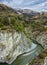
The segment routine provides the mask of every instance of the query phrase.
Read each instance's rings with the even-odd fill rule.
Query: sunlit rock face
[[[11,48],[13,47],[12,40],[11,33],[8,34],[7,32],[0,32],[0,62],[5,62],[7,57],[10,51],[11,53],[13,49]],[[10,37],[9,38],[9,36],[10,36]]]
[[[34,44],[32,47],[32,44],[30,40],[26,38],[26,36],[22,33],[18,33],[15,31],[10,32],[6,31],[0,31],[0,62],[6,62],[10,64],[16,59],[18,55],[23,53],[26,52],[30,51],[31,49],[35,48]]]
[[[47,31],[44,32],[36,31],[32,33],[31,37],[41,44],[44,48],[47,48]]]
[[[47,32],[43,32],[39,34],[37,38],[36,38],[39,43],[45,48],[47,48]]]
[[[45,57],[44,61],[44,65],[47,65],[47,57]]]

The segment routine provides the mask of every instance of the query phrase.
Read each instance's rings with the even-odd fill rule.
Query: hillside
[[[0,13],[15,13],[16,12],[13,8],[9,7],[8,6],[4,4],[0,4]]]
[[[25,28],[30,28],[32,31],[47,31],[47,13],[46,12],[40,12],[40,13],[26,9],[26,10],[23,10],[23,12],[20,13],[20,12],[18,13],[19,12],[3,4],[0,4],[0,27],[1,29],[5,27],[7,28],[8,27],[8,28],[11,28],[11,27],[15,29],[15,26],[21,27],[20,28],[26,29]],[[31,12],[31,15],[30,15]],[[17,22],[17,21],[19,21]],[[26,11],[27,11],[27,12]],[[23,13],[24,12],[24,13]],[[25,12],[26,12],[26,13]],[[17,28],[17,27],[16,27]]]

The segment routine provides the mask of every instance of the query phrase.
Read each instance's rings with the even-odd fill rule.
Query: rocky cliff
[[[32,46],[31,40],[27,38],[26,37],[23,33],[19,33],[15,31],[10,32],[6,31],[0,31],[0,62],[6,62],[10,64],[17,58],[17,56],[25,52],[27,52],[34,48],[36,47],[34,45]]]

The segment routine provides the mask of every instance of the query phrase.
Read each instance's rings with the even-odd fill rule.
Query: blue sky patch
[[[17,8],[28,9],[39,11],[46,11],[47,13],[47,0],[0,0],[0,2],[5,4],[13,8]]]

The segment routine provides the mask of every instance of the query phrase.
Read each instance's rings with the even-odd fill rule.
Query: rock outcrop
[[[45,57],[44,64],[45,65],[47,65],[47,57]]]
[[[26,52],[30,51],[32,49],[36,47],[34,45],[32,46],[31,40],[30,40],[27,38],[26,37],[23,33],[18,33],[15,31],[11,32],[5,31],[0,31],[0,62],[6,62],[10,64],[16,59],[18,55],[23,53]]]

